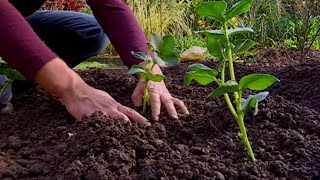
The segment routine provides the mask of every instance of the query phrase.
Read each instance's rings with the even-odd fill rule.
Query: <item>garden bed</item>
[[[164,70],[168,87],[172,94],[184,101],[190,110],[191,116],[172,121],[163,109],[159,122],[153,122],[151,127],[147,128],[117,120],[106,119],[98,113],[81,123],[75,123],[61,104],[53,98],[39,89],[28,95],[20,95],[15,97],[13,102],[17,112],[8,116],[0,116],[0,179],[143,179],[312,179],[316,180],[320,178],[320,63],[316,61],[311,61],[307,64],[302,64],[278,66],[258,63],[246,64],[237,64],[237,77],[254,72],[270,73],[279,78],[281,82],[270,88],[270,96],[260,104],[260,113],[254,118],[247,116],[245,121],[248,129],[248,135],[259,162],[255,163],[244,153],[243,145],[237,135],[238,131],[238,126],[230,114],[222,98],[205,98],[212,87],[203,87],[194,83],[188,88],[183,87],[183,78],[188,64]],[[109,92],[116,100],[125,105],[132,107],[130,97],[136,82],[134,78],[125,74],[126,70],[93,69],[78,71],[89,84]]]

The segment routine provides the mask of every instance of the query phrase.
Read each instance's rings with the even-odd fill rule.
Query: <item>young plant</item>
[[[3,85],[0,85],[0,96],[2,95],[7,88],[13,81],[14,80],[25,80],[24,76],[16,70],[11,68],[10,66],[0,59],[0,73],[1,75],[5,75],[8,79]]]
[[[244,116],[249,112],[256,116],[258,112],[258,103],[266,98],[269,93],[266,91],[243,98],[243,91],[247,89],[255,91],[263,90],[270,86],[274,83],[279,81],[276,77],[266,74],[252,74],[242,77],[239,82],[236,79],[233,62],[235,56],[244,53],[255,45],[254,41],[247,39],[234,39],[242,36],[233,36],[236,34],[253,33],[253,29],[246,27],[237,27],[233,29],[228,29],[228,23],[232,18],[247,12],[250,10],[252,4],[252,0],[242,0],[227,9],[227,3],[223,1],[217,1],[204,3],[197,7],[196,11],[198,15],[210,18],[219,21],[221,25],[221,29],[215,30],[200,31],[197,33],[204,33],[207,38],[207,44],[209,53],[219,59],[219,69],[215,70],[198,63],[190,65],[184,79],[184,84],[188,87],[191,83],[194,80],[202,85],[207,85],[214,82],[218,85],[218,88],[214,89],[207,97],[224,96],[227,104],[240,129],[239,135],[244,144],[247,151],[252,160],[256,161],[255,157],[248,138],[246,128],[244,122]],[[231,80],[226,80],[225,76],[226,62],[228,62],[230,76]],[[234,96],[234,101],[231,101],[229,94],[232,93]],[[217,76],[220,72],[220,77]]]
[[[167,35],[163,37],[163,38],[157,34],[152,33],[150,39],[150,43],[148,43],[148,47],[147,54],[140,52],[131,52],[135,57],[140,59],[145,62],[145,66],[134,65],[129,69],[128,74],[135,74],[139,77],[144,79],[144,86],[143,109],[143,113],[145,113],[146,109],[149,104],[149,96],[147,88],[149,81],[160,82],[165,79],[165,76],[160,74],[153,74],[152,71],[156,64],[162,67],[176,66],[179,62],[179,54],[175,46],[175,41],[172,35]]]

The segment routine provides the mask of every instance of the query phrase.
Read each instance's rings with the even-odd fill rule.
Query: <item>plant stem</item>
[[[144,83],[144,90],[143,105],[143,113],[146,113],[146,110],[149,97],[148,92],[147,86],[148,84],[148,80],[145,80]]]
[[[240,135],[243,142],[245,144],[248,155],[251,157],[254,162],[256,162],[257,161],[254,154],[249,140],[247,135],[246,128],[244,122],[244,115],[242,114],[243,115],[239,115],[237,119],[236,118],[239,127],[240,129]]]
[[[241,103],[242,93],[241,91],[239,92],[235,92],[234,95],[236,104],[236,108],[237,110],[236,112],[231,102],[228,94],[225,94],[224,96],[230,110],[232,114],[236,120],[238,125],[240,129],[240,135],[243,142],[249,155],[255,163],[256,160],[249,140],[247,135],[246,128],[244,122],[244,114],[241,109]],[[235,76],[233,60],[232,54],[231,45],[229,38],[227,25],[228,24],[224,23],[223,28],[227,43],[227,54],[229,67],[230,75],[231,80],[236,80]]]
[[[238,115],[234,108],[232,103],[228,94],[226,94],[228,93],[224,94],[224,97],[229,108],[232,114],[235,119],[238,119]]]
[[[9,81],[8,79],[2,87],[1,86],[0,93],[0,97],[6,89],[13,81],[14,80],[9,79]]]

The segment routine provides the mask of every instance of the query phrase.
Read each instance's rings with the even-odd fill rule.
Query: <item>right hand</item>
[[[70,95],[65,96],[62,100],[70,114],[78,120],[80,121],[84,115],[89,116],[95,112],[100,111],[108,117],[113,118],[118,118],[123,119],[127,121],[132,120],[139,123],[144,125],[149,126],[150,124],[147,119],[134,110],[128,107],[124,106],[117,102],[107,93],[89,86],[90,85],[83,84],[82,88],[77,88],[77,91],[72,93],[67,93]]]
[[[122,105],[114,100],[109,94],[103,91],[94,88],[85,83],[81,77],[71,69],[59,58],[55,58],[42,67],[37,73],[35,77],[35,80],[38,84],[49,92],[57,96],[64,104],[71,115],[78,120],[82,120],[83,115],[89,116],[96,112],[100,111],[110,118],[121,118],[128,121],[130,119],[139,123],[146,125],[150,125],[147,119],[134,110]]]

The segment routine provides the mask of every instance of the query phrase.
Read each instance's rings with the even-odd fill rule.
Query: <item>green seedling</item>
[[[267,91],[248,96],[247,98],[243,98],[243,91],[247,89],[254,91],[260,91],[266,89],[274,83],[280,81],[275,77],[268,74],[250,74],[241,78],[239,82],[236,79],[234,68],[234,60],[236,56],[244,53],[254,46],[255,42],[249,39],[240,39],[241,35],[254,32],[252,28],[248,27],[237,27],[232,29],[228,29],[230,19],[247,12],[250,10],[252,4],[252,0],[242,0],[227,9],[227,3],[224,1],[217,1],[204,3],[196,8],[196,13],[201,16],[210,18],[219,21],[221,25],[221,29],[195,32],[205,34],[207,38],[207,44],[209,53],[219,59],[219,67],[217,71],[199,63],[190,65],[184,79],[184,83],[188,88],[193,80],[202,85],[207,85],[214,82],[219,86],[215,89],[207,96],[209,97],[224,96],[227,104],[240,129],[239,135],[244,144],[248,154],[254,162],[256,159],[249,141],[244,121],[244,116],[250,112],[255,116],[258,112],[258,103],[265,99],[269,93]],[[226,62],[228,62],[228,66],[231,79],[226,81],[225,76]],[[234,94],[234,101],[231,101],[229,94]],[[220,72],[220,79],[218,76]]]
[[[25,80],[25,77],[18,71],[12,68],[6,63],[2,60],[0,58],[0,74],[4,75],[9,79],[2,85],[0,85],[0,97],[3,93],[11,83],[15,80]]]
[[[128,74],[136,74],[140,78],[144,79],[144,86],[143,109],[143,113],[146,113],[147,106],[150,104],[149,99],[150,97],[148,93],[148,89],[147,89],[149,81],[160,82],[165,79],[165,76],[160,74],[153,74],[152,71],[156,64],[162,67],[176,66],[179,62],[179,54],[176,49],[176,45],[173,36],[169,35],[164,36],[163,38],[157,34],[153,33],[150,38],[150,43],[148,43],[148,47],[147,54],[140,52],[132,52],[133,56],[142,60],[145,62],[145,66],[134,65],[129,69]],[[151,64],[150,68],[147,67]]]

